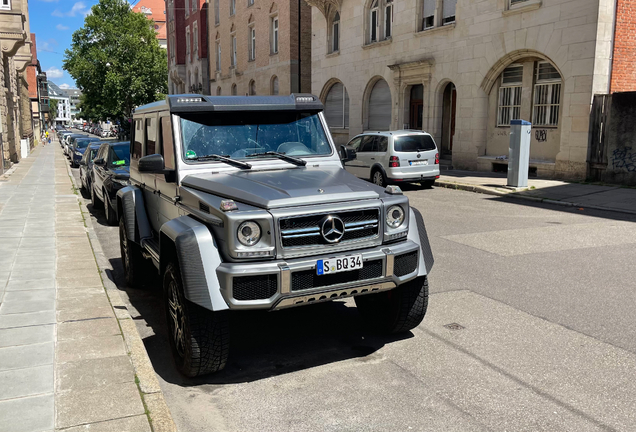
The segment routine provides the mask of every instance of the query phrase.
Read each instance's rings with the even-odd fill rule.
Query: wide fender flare
[[[185,297],[190,301],[209,310],[216,311],[225,310],[229,308],[222,296],[216,270],[222,262],[215,239],[207,226],[187,216],[182,216],[166,223],[161,227],[160,244],[160,252],[167,246],[163,243],[169,240],[173,242],[175,247],[183,284]],[[162,263],[161,268],[166,264]]]
[[[420,245],[420,249],[418,269],[418,276],[429,275],[434,263],[434,259],[424,222],[424,221],[422,216],[418,209],[410,208],[409,229],[407,238],[412,241]]]
[[[140,243],[141,239],[148,238],[152,236],[151,230],[143,199],[143,191],[138,187],[130,185],[121,189],[117,193],[117,206],[118,204],[117,214],[124,219],[128,238],[133,239],[136,243]],[[118,210],[121,204],[121,211]]]

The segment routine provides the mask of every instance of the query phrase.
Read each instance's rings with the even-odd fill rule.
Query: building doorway
[[[457,98],[456,87],[452,82],[446,85],[443,94],[443,107],[442,130],[442,146],[441,150],[442,155],[452,155],[453,144],[456,127],[456,114]]]
[[[409,128],[412,129],[422,130],[423,124],[423,85],[415,85],[411,87],[410,96],[409,123]]]

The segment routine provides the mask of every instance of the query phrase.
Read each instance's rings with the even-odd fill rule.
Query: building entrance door
[[[452,155],[453,142],[455,133],[456,117],[456,111],[457,99],[456,88],[453,83],[449,83],[444,89],[443,100],[442,136],[442,155]]]
[[[422,130],[423,123],[423,85],[416,85],[411,87],[410,99],[409,122],[409,128],[412,129]]]

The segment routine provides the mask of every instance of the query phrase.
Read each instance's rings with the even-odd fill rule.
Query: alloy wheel
[[[382,174],[380,171],[376,171],[373,178],[373,183],[379,186],[383,186],[384,182],[384,179]]]
[[[120,226],[121,252],[126,274],[128,273],[130,268],[130,259],[128,243],[127,239],[127,235],[125,227],[122,223]]]
[[[172,278],[169,283],[168,290],[168,308],[170,333],[171,333],[177,353],[180,357],[184,357],[185,353],[185,315],[183,307],[183,302],[176,281]]]

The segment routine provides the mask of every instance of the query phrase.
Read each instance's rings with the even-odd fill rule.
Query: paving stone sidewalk
[[[507,178],[504,174],[453,170],[444,172],[436,182],[437,186],[471,191],[502,196],[509,195],[513,197],[562,205],[612,211],[630,214],[636,214],[636,188],[629,188],[611,185],[605,185],[574,183],[555,180],[529,179],[527,188],[516,190],[506,188]]]
[[[0,432],[91,431],[143,432],[152,430],[135,378],[135,373],[116,317],[101,280],[77,198],[67,171],[67,162],[57,142],[36,148],[29,157],[21,161],[8,179],[0,181]]]

